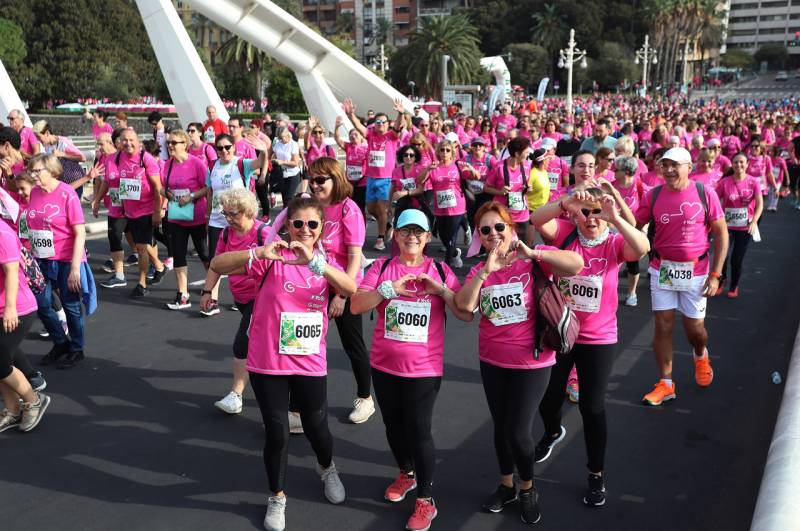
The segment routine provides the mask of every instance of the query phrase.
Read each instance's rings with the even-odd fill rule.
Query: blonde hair
[[[168,135],[180,138],[181,140],[185,142],[188,147],[190,140],[185,130],[181,129],[173,129],[169,131]]]
[[[240,212],[245,216],[249,218],[255,218],[258,211],[258,203],[254,194],[248,190],[241,188],[235,188],[223,192],[220,196],[220,204],[225,208],[235,209]]]
[[[52,177],[57,179],[63,174],[63,168],[61,163],[56,156],[49,154],[37,154],[30,159],[27,167],[29,172],[35,163],[41,163],[44,167],[52,176]]]
[[[634,144],[632,138],[627,136],[623,136],[616,141],[615,148],[615,152],[617,149],[621,149],[623,154],[629,157],[633,156],[634,152]]]
[[[32,127],[32,131],[36,134],[42,134],[50,131],[49,125],[46,120],[42,119],[34,123]]]

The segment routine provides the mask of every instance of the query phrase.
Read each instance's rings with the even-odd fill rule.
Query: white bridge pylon
[[[405,111],[412,112],[414,105],[411,101],[360,63],[332,44],[326,39],[269,0],[188,0],[192,8],[232,33],[251,43],[294,71],[310,113],[318,117],[324,127],[332,131],[337,114],[344,116],[339,100],[349,97],[353,100],[361,115],[369,109],[390,113],[395,99],[402,99]],[[349,121],[345,118],[346,127],[351,127]]]
[[[6,70],[0,59],[0,114],[0,122],[8,125],[6,119],[10,111],[15,110],[22,111],[26,126],[30,127],[32,123]]]

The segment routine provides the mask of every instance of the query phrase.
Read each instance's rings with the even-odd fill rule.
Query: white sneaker
[[[269,496],[267,506],[267,511],[264,519],[263,526],[266,531],[283,531],[285,528],[285,520],[286,496]]]
[[[289,426],[289,430],[290,434],[300,434],[304,433],[304,432],[300,415],[289,412],[288,414]]]
[[[456,248],[456,255],[453,257],[452,262],[452,266],[455,268],[462,268],[463,266],[463,261],[461,258],[461,250],[460,248]]]
[[[385,243],[383,238],[377,238],[375,243],[373,247],[374,250],[382,251],[385,250]]]
[[[625,305],[631,307],[636,307],[638,303],[637,297],[638,296],[634,293],[628,296],[625,301]]]
[[[366,422],[375,412],[374,401],[370,398],[365,399],[359,398],[354,399],[354,408],[349,415],[350,422],[357,424]]]
[[[243,407],[242,396],[232,391],[223,398],[214,404],[217,408],[228,414],[241,414]]]

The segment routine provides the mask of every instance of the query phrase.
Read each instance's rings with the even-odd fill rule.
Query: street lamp
[[[408,81],[408,86],[410,87],[412,99],[413,98],[415,97],[415,87],[416,85],[414,81]]]
[[[569,41],[566,49],[559,50],[559,56],[558,67],[562,69],[566,68],[568,73],[567,86],[567,113],[571,118],[573,108],[572,91],[573,69],[574,64],[580,62],[580,68],[587,68],[586,54],[586,50],[581,50],[576,47],[576,43],[574,37],[575,33],[574,29],[570,29],[569,37]]]
[[[643,47],[635,52],[635,59],[634,63],[638,65],[641,61],[643,66],[642,67],[643,71],[642,76],[642,95],[645,96],[647,92],[647,77],[648,69],[650,64],[657,64],[656,50],[649,45],[649,35],[646,34]]]

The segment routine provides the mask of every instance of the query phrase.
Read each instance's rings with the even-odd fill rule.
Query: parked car
[[[787,81],[788,79],[788,73],[785,71],[778,71],[774,79],[776,81]]]

